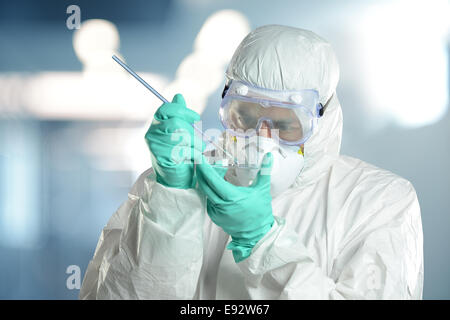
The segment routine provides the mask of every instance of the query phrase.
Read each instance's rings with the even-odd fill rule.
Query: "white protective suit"
[[[205,199],[197,189],[184,190],[165,187],[157,183],[151,169],[142,174],[129,193],[129,198],[111,218],[101,235],[93,258],[88,267],[80,293],[83,299],[421,299],[423,284],[423,238],[419,203],[414,189],[410,182],[392,173],[351,157],[339,155],[342,130],[342,111],[335,91],[339,76],[338,64],[330,44],[309,31],[288,27],[271,25],[258,28],[248,35],[237,49],[227,70],[227,78],[241,80],[260,87],[277,90],[314,89],[319,91],[320,101],[328,106],[314,134],[304,145],[305,167],[292,187],[272,200],[272,205],[275,222],[271,230],[255,246],[250,257],[236,265],[231,252],[225,248],[230,239],[219,227],[212,223],[206,212]]]

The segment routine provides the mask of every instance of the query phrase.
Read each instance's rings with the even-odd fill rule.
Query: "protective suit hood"
[[[263,88],[275,90],[290,90],[313,89],[319,91],[319,101],[327,107],[323,117],[319,119],[317,128],[310,139],[304,145],[305,157],[305,167],[296,182],[297,186],[305,185],[315,180],[330,166],[330,160],[339,155],[342,133],[342,110],[335,92],[339,77],[339,68],[336,56],[330,44],[312,32],[297,28],[278,25],[267,25],[256,29],[246,36],[234,53],[226,72],[227,80],[239,80]]]

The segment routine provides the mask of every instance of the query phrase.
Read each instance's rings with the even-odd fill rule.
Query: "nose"
[[[263,121],[257,132],[258,136],[260,136],[268,138],[272,138],[271,133],[270,125],[266,122],[268,121]]]

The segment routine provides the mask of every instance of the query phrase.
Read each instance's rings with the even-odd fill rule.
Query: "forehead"
[[[296,115],[294,111],[292,109],[276,107],[268,107],[267,110],[268,116],[269,114],[271,118],[278,119],[296,119]]]

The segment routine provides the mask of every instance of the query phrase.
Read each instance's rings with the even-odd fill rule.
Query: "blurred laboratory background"
[[[79,286],[96,246],[102,228],[125,199],[136,178],[150,166],[150,157],[143,138],[153,114],[161,102],[113,61],[110,55],[117,54],[169,100],[177,91],[185,95],[189,107],[202,114],[203,129],[221,129],[218,113],[226,66],[236,46],[250,30],[265,24],[283,24],[312,30],[334,45],[340,64],[340,80],[337,90],[344,116],[342,154],[350,155],[391,171],[411,181],[416,189],[422,210],[425,268],[424,299],[450,299],[450,138],[449,91],[449,3],[445,0],[344,0],[340,1],[176,0],[110,0],[82,1],[26,0],[10,1],[0,0],[0,299],[77,299]]]

